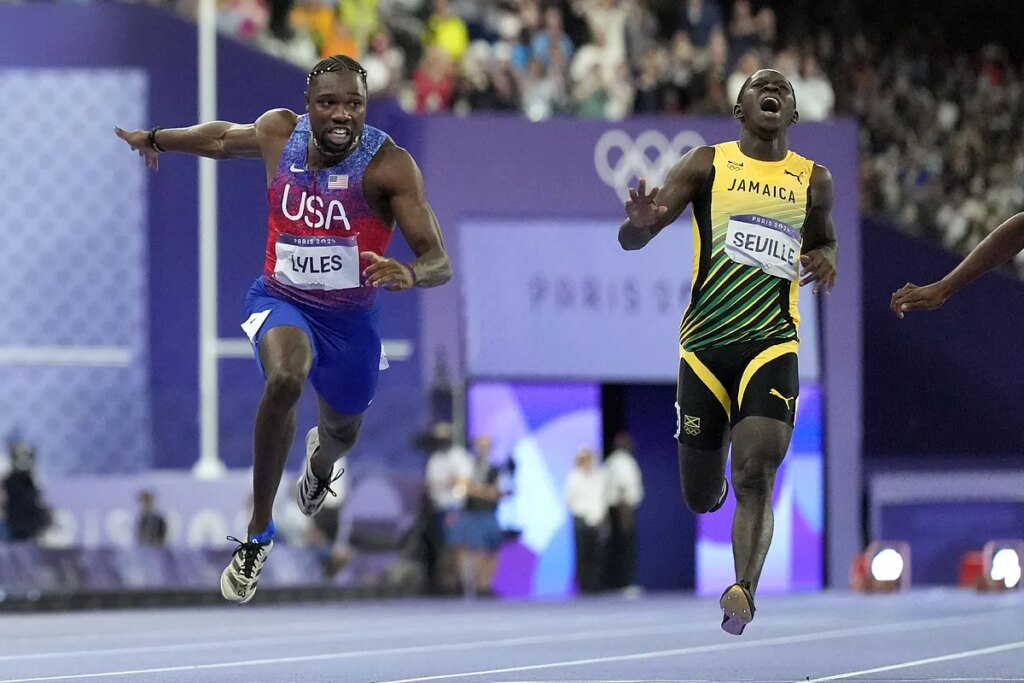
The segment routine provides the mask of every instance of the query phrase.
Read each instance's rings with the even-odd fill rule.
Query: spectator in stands
[[[140,507],[139,514],[136,524],[136,538],[139,545],[162,547],[166,545],[167,539],[167,523],[163,514],[155,508],[155,495],[153,491],[147,489],[139,492],[137,499]]]
[[[270,11],[268,27],[271,34],[277,39],[288,43],[295,35],[289,16],[295,0],[269,0],[269,9]]]
[[[664,112],[677,113],[691,109],[698,96],[697,89],[697,78],[698,74],[695,62],[695,51],[692,43],[687,35],[679,31],[673,38],[671,48],[668,54],[665,77],[667,88],[662,106]]]
[[[812,55],[807,55],[803,61],[803,67],[799,80],[798,101],[801,121],[814,122],[822,121],[831,117],[835,103],[835,98],[831,83],[822,71],[816,58]],[[797,83],[793,83],[794,89],[798,87]]]
[[[565,80],[559,72],[558,67],[548,68],[543,60],[532,57],[523,88],[523,108],[527,117],[535,121],[546,119],[558,112],[564,110],[567,96]]]
[[[463,19],[452,12],[448,0],[433,0],[434,12],[427,21],[424,37],[424,44],[428,50],[432,47],[438,47],[446,53],[451,63],[457,63],[462,60],[468,48],[469,42],[469,31]]]
[[[734,71],[729,75],[726,85],[727,96],[730,101],[736,101],[744,82],[755,72],[762,67],[761,66],[757,53],[750,49],[741,56]],[[800,102],[802,115],[803,98],[801,97]]]
[[[629,16],[629,9],[626,5],[625,0],[580,0],[580,6],[589,28],[589,32],[595,41],[599,32],[603,35],[603,49],[607,54],[606,59],[614,72],[618,65],[624,63],[627,57],[626,44],[626,23]]]
[[[695,47],[702,50],[708,47],[714,34],[721,30],[722,18],[718,4],[713,0],[680,0],[680,17],[679,28],[687,34]]]
[[[641,58],[636,79],[635,97],[633,105],[633,112],[639,114],[650,114],[664,111],[669,87],[666,74],[667,58],[664,52],[658,46],[653,46]]]
[[[707,50],[702,61],[701,74],[701,81],[699,93],[700,103],[696,109],[701,113],[727,115],[732,109],[735,99],[730,100],[727,93],[726,82],[728,75],[727,69],[728,59],[728,45],[724,32],[718,31],[713,33]]]
[[[368,48],[368,52],[363,58],[361,63],[366,70],[367,89],[369,97],[379,97],[392,96],[397,94],[403,75],[405,66],[403,53],[393,45],[391,33],[385,26],[371,37]]]
[[[728,28],[730,51],[734,54],[739,55],[757,49],[759,40],[758,31],[759,27],[758,22],[754,15],[751,4],[749,0],[734,0],[732,7],[732,13]]]
[[[584,447],[576,455],[574,468],[569,473],[566,484],[565,495],[569,512],[573,519],[574,541],[576,564],[576,581],[581,593],[594,593],[600,591],[602,560],[601,536],[608,509],[604,473],[597,464],[594,452]]]
[[[545,69],[558,68],[563,68],[572,57],[574,50],[573,44],[563,29],[563,20],[561,12],[555,7],[549,7],[543,12],[544,30],[537,32],[533,37],[531,43],[531,55],[533,59],[540,60]],[[561,61],[557,63],[553,62],[553,57]]]
[[[609,516],[609,535],[607,555],[605,585],[610,588],[627,590],[631,593],[638,592],[634,580],[636,549],[636,508],[643,502],[644,493],[642,475],[633,453],[633,440],[627,432],[620,432],[614,436],[614,449],[603,465],[606,483],[606,493]]]
[[[520,109],[522,105],[521,92],[518,75],[515,70],[512,61],[512,53],[510,47],[500,43],[495,45],[493,57],[489,70],[489,77],[491,89],[485,101],[488,108],[496,110],[511,111]]]
[[[606,34],[602,31],[598,30],[593,33],[593,41],[582,46],[578,49],[572,59],[569,72],[571,81],[578,85],[593,79],[595,75],[602,83],[609,81],[616,76],[618,65],[623,62],[608,48]]]
[[[605,85],[601,64],[595,63],[590,66],[590,71],[576,79],[572,95],[574,109],[577,115],[584,118],[605,118],[610,95]]]
[[[360,57],[366,49],[370,39],[376,32],[379,26],[379,8],[380,0],[341,0],[336,3],[339,21],[357,47],[358,52],[354,54],[350,52],[341,52],[356,58]],[[335,51],[330,51],[325,54],[339,54]]]
[[[445,112],[450,110],[455,87],[455,75],[450,56],[443,48],[435,45],[427,48],[423,58],[413,75],[413,90],[415,99],[414,110],[419,114]]]
[[[626,61],[629,64],[636,64],[647,50],[658,45],[659,29],[657,19],[645,0],[624,0],[627,12],[625,25]]]

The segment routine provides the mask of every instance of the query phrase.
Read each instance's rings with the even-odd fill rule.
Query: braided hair
[[[334,55],[323,60],[314,66],[307,76],[307,88],[311,83],[313,78],[324,73],[349,71],[357,74],[365,89],[367,85],[367,72],[363,66],[358,62],[350,57],[343,55]]]

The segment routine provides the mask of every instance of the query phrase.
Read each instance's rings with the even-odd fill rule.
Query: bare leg
[[[323,398],[318,396],[318,416],[319,448],[311,460],[311,465],[314,475],[323,481],[329,481],[332,476],[334,463],[350,451],[353,447],[358,437],[364,414],[344,415],[334,410]]]
[[[706,513],[713,509],[721,500],[725,483],[725,468],[728,451],[728,433],[726,433],[721,448],[714,450],[701,450],[679,444],[678,450],[680,477],[684,500],[689,509],[696,513]]]
[[[259,344],[260,357],[266,376],[264,391],[257,413],[254,434],[253,511],[248,530],[249,535],[256,535],[264,531],[271,521],[274,501],[296,429],[296,405],[310,370],[313,356],[309,340],[301,329],[291,326],[281,326],[269,330]]]
[[[498,557],[498,553],[490,550],[485,550],[480,553],[480,565],[478,571],[479,582],[478,589],[482,592],[490,591],[493,586],[493,582],[497,567]]]
[[[749,581],[751,594],[755,593],[772,538],[774,522],[772,504],[772,494],[777,470],[787,452],[793,428],[781,421],[764,417],[747,417],[740,421],[732,431],[732,478],[737,504],[733,525],[732,538],[737,581]]]

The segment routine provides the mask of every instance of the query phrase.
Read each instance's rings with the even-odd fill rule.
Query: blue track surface
[[[1024,593],[989,595],[943,590],[870,597],[842,593],[760,598],[756,620],[739,639],[720,632],[716,599],[654,594],[632,601],[616,597],[553,603],[515,603],[411,600],[260,607],[257,603],[241,607],[0,616],[0,683],[36,681],[282,682],[409,683],[424,681],[502,682],[687,681],[796,682],[842,680],[881,681],[1024,681]]]

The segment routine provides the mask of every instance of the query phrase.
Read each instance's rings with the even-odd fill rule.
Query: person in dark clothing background
[[[143,490],[138,495],[138,501],[141,508],[137,522],[137,541],[139,545],[156,546],[166,546],[167,534],[167,523],[163,515],[155,508],[155,494],[150,490]]]
[[[8,446],[11,463],[11,471],[3,482],[6,518],[9,538],[13,541],[34,541],[50,524],[50,512],[42,501],[42,496],[34,477],[35,454],[31,447],[19,442],[9,442]]]

